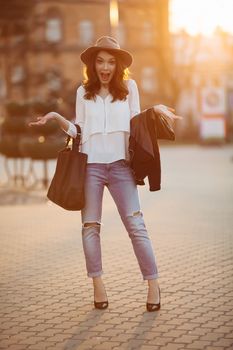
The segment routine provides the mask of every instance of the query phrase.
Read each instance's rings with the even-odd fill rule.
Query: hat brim
[[[84,51],[81,53],[80,57],[83,63],[87,65],[91,60],[93,56],[93,54],[98,52],[99,51],[107,51],[114,54],[118,57],[120,57],[121,60],[123,64],[126,68],[130,66],[132,64],[133,60],[132,56],[128,51],[120,49],[117,49],[105,47],[100,47],[94,46],[88,48]]]

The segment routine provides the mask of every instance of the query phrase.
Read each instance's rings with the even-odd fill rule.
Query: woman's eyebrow
[[[102,60],[104,60],[104,58],[100,56],[97,56],[97,59]],[[115,61],[115,58],[113,57],[111,58],[109,58],[108,61]]]

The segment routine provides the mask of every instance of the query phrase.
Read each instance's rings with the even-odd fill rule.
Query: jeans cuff
[[[143,276],[143,280],[147,280],[158,279],[159,278],[159,274],[155,274],[151,275]]]
[[[102,275],[103,273],[102,269],[101,271],[89,273],[88,271],[87,276],[93,278],[94,277],[98,277]]]

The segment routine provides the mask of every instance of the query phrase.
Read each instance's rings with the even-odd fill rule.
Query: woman
[[[144,280],[148,280],[148,293],[146,305],[148,311],[155,311],[160,309],[160,291],[158,281],[158,271],[155,258],[141,212],[137,189],[131,170],[127,164],[128,156],[128,148],[130,125],[130,119],[140,112],[139,98],[137,86],[134,80],[127,79],[127,68],[132,64],[132,57],[130,53],[122,49],[114,38],[104,36],[99,39],[94,46],[87,48],[81,55],[81,59],[85,66],[85,79],[83,85],[78,88],[76,104],[76,122],[82,129],[82,152],[87,153],[88,158],[85,189],[86,207],[81,211],[82,221],[82,238],[87,270],[87,275],[93,279],[94,293],[94,307],[100,309],[108,308],[108,301],[102,277],[102,269],[100,236],[103,190],[107,186],[115,202],[123,223],[131,239],[136,257]],[[76,137],[76,126],[57,113],[51,112],[37,119],[36,123],[31,121],[30,125],[41,125],[54,118],[63,130],[72,137]],[[172,109],[159,105],[153,108],[173,120],[179,117],[172,113]]]

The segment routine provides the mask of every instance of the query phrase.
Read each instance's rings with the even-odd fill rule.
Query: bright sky
[[[214,31],[217,26],[223,28],[224,30],[233,34],[233,0],[170,0],[170,29],[174,32],[179,31],[182,27],[190,34],[194,35],[200,33],[207,35],[211,35]]]

